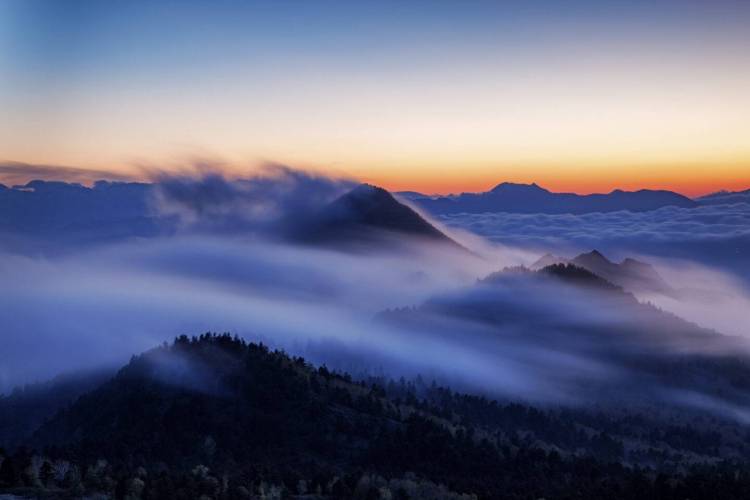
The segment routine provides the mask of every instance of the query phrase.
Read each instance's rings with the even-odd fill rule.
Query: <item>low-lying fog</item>
[[[75,369],[126,363],[130,356],[181,334],[193,335],[208,331],[237,333],[249,340],[263,341],[335,367],[393,376],[423,374],[457,386],[525,399],[575,403],[590,402],[596,393],[580,391],[585,380],[631,386],[634,393],[655,383],[655,375],[640,371],[629,356],[612,356],[612,350],[651,356],[706,355],[724,359],[745,344],[691,335],[652,339],[642,327],[651,316],[638,317],[640,332],[621,343],[577,335],[579,331],[607,335],[631,321],[626,312],[611,309],[592,292],[579,293],[567,284],[532,288],[503,282],[482,300],[483,313],[500,310],[506,317],[533,317],[534,334],[507,322],[493,326],[468,316],[434,315],[434,330],[379,320],[378,313],[386,309],[418,306],[436,297],[476,297],[476,280],[505,267],[532,263],[540,254],[496,245],[459,232],[451,234],[476,254],[415,243],[401,249],[354,253],[297,245],[268,237],[268,227],[290,215],[290,199],[298,211],[305,181],[282,190],[277,182],[245,185],[241,196],[229,191],[221,178],[209,177],[214,195],[200,198],[205,179],[176,179],[161,192],[160,208],[182,219],[178,234],[85,247],[56,256],[0,254],[0,324],[3,328],[0,355],[0,391]],[[730,275],[686,260],[672,261],[663,258],[650,260],[673,287],[682,291],[678,299],[658,296],[641,297],[700,325],[736,335],[745,334],[750,300]],[[724,414],[745,419],[746,396],[735,391],[723,401],[713,396],[711,385],[668,389],[670,398],[681,403],[721,409]],[[319,181],[315,192],[325,201],[346,189],[349,183]],[[538,320],[546,314],[557,319],[550,322]],[[653,335],[667,334],[655,327]]]
[[[250,338],[264,338],[277,345],[295,341],[330,338],[351,341],[361,339],[373,315],[382,309],[422,302],[434,292],[469,283],[481,270],[461,267],[460,263],[426,253],[402,257],[395,255],[349,255],[332,251],[214,236],[188,236],[125,243],[50,259],[7,255],[1,257],[0,322],[3,326],[3,346],[0,361],[3,388],[36,378],[44,378],[78,366],[126,361],[131,355],[180,334],[197,334],[205,331],[234,332]]]

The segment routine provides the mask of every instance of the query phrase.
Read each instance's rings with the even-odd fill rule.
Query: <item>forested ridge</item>
[[[459,393],[418,378],[413,381],[372,378],[355,382],[349,375],[314,366],[299,358],[227,335],[183,337],[134,358],[109,381],[82,396],[41,425],[25,445],[0,452],[0,487],[2,491],[39,497],[62,498],[98,495],[114,498],[398,498],[581,498],[684,498],[750,498],[750,470],[746,462],[750,440],[744,428],[706,416],[684,421],[634,413],[615,416],[601,412],[538,408]]]

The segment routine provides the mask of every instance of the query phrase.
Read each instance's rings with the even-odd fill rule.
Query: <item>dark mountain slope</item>
[[[52,416],[59,410],[74,402],[79,396],[94,389],[109,379],[113,374],[113,370],[103,370],[99,370],[68,374],[59,376],[47,382],[28,385],[17,389],[5,396],[0,395],[0,446],[11,448],[26,441],[37,428],[48,418]]]
[[[296,237],[304,242],[333,245],[365,245],[381,243],[388,240],[391,242],[406,238],[416,241],[445,244],[458,248],[458,244],[437,229],[412,209],[396,200],[388,191],[372,185],[362,184],[324,207],[312,217],[305,221],[305,227],[298,227]]]
[[[77,496],[104,494],[111,497],[170,498],[259,498],[264,495],[320,492],[307,498],[408,498],[459,498],[437,483],[484,498],[642,498],[650,495],[668,499],[689,498],[742,498],[750,486],[750,478],[744,464],[703,465],[685,474],[664,470],[659,479],[650,471],[623,466],[624,436],[644,436],[651,428],[664,442],[653,453],[679,458],[679,453],[711,453],[715,435],[673,426],[651,427],[647,419],[628,417],[619,422],[602,416],[541,411],[513,404],[505,405],[438,387],[391,382],[384,386],[352,382],[348,376],[313,368],[304,361],[226,336],[205,335],[194,339],[183,338],[133,359],[114,379],[87,395],[43,425],[32,442],[38,446],[52,444],[45,457],[32,458],[24,449],[10,455],[0,453],[0,489],[32,496]]]
[[[436,197],[418,196],[412,193],[408,196],[415,204],[433,214],[504,212],[519,213],[579,214],[597,212],[608,212],[624,210],[637,212],[652,210],[666,206],[691,207],[697,206],[696,202],[677,193],[660,190],[641,190],[632,192],[615,190],[607,194],[598,194],[580,195],[572,193],[553,193],[535,184],[527,185],[523,184],[501,183],[491,190],[483,193],[464,193],[456,196]]]

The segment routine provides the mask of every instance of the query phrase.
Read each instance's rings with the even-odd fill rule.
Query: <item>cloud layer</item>
[[[646,212],[632,212],[596,213],[580,215],[516,214],[506,213],[468,214],[445,215],[439,218],[444,224],[473,232],[498,243],[546,252],[551,251],[573,253],[597,248],[619,258],[634,254],[648,255],[689,260],[736,273],[750,284],[750,202],[722,205],[703,206],[691,209],[672,207]]]

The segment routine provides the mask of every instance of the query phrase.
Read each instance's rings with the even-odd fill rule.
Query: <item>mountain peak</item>
[[[406,208],[394,198],[391,193],[384,189],[374,185],[364,183],[357,186],[337,199],[334,204],[338,205],[340,209],[352,210],[361,214],[386,210],[398,210],[402,207]]]
[[[361,183],[351,190],[349,191],[348,195],[353,196],[361,196],[386,195],[391,197],[390,193],[386,190],[377,186],[367,183]]]
[[[592,251],[578,255],[574,260],[590,260],[611,263],[602,253],[595,249],[592,250]]]
[[[388,190],[369,184],[360,184],[324,207],[302,231],[301,238],[307,241],[345,244],[352,243],[371,243],[382,239],[385,233],[431,239],[459,247],[459,245],[427,221],[410,207],[401,203]]]
[[[645,291],[663,293],[672,293],[672,289],[661,277],[652,265],[628,257],[618,264],[609,260],[597,250],[592,251],[575,257],[571,262],[592,272],[607,280],[632,292]]]
[[[527,194],[532,193],[548,193],[546,189],[542,188],[535,183],[530,184],[503,182],[494,187],[490,192],[493,193],[523,193]]]

